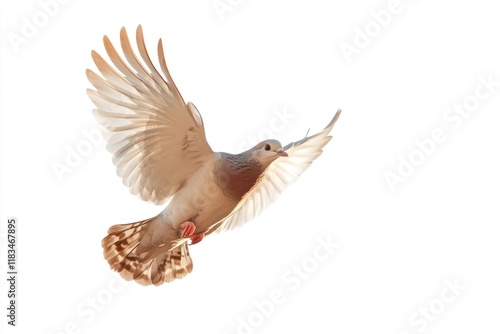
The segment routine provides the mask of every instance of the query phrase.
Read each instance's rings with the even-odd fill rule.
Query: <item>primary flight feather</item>
[[[324,130],[283,147],[276,139],[265,140],[245,152],[234,154],[213,151],[206,140],[204,124],[200,113],[191,102],[185,103],[170,75],[164,57],[161,39],[158,44],[158,58],[162,75],[153,64],[145,46],[142,28],[138,26],[136,34],[136,42],[140,58],[134,52],[125,28],[121,28],[120,39],[124,59],[116,50],[108,38],[104,36],[104,45],[112,66],[93,50],[92,57],[101,76],[90,70],[85,71],[89,80],[95,89],[86,91],[96,107],[93,111],[102,128],[118,174],[131,192],[146,201],[161,204],[170,199],[166,208],[156,217],[130,224],[115,225],[109,228],[108,235],[101,241],[105,257],[112,269],[118,271],[125,280],[134,280],[143,285],[159,285],[185,276],[192,271],[193,266],[188,247],[199,242],[210,233],[230,230],[254,218],[263,210],[322,153],[322,149],[331,139],[329,134],[340,114],[340,109]]]

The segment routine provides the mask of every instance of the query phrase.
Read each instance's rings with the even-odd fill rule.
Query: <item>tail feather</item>
[[[179,240],[173,228],[165,229],[165,224],[162,224],[160,229],[163,233],[160,238],[156,236],[152,237],[152,233],[161,233],[154,229],[158,224],[159,216],[129,224],[123,224],[111,226],[106,237],[102,241],[104,256],[112,269],[118,272],[125,280],[133,280],[143,285],[159,285],[184,277],[192,271],[193,265],[187,243],[183,240]],[[155,240],[156,244],[150,241]],[[162,242],[158,242],[159,238]]]

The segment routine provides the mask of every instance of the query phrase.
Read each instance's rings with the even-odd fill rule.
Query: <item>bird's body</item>
[[[236,164],[242,159],[241,154],[230,154],[221,152],[213,154],[214,158],[206,162],[186,183],[172,198],[168,205],[162,213],[163,217],[169,217],[170,221],[176,228],[185,221],[192,221],[196,226],[196,232],[208,234],[214,231],[211,227],[218,222],[227,217],[240,201],[243,196],[251,189],[264,171],[264,167],[257,161],[251,160],[245,164]]]
[[[218,185],[216,174],[221,159],[215,159],[207,163],[189,179],[186,183],[173,197],[169,204],[163,212],[163,215],[169,216],[175,228],[185,221],[192,221],[196,226],[196,231],[204,233],[214,224],[228,215],[232,210],[237,205],[238,201],[227,196]]]
[[[92,55],[102,77],[89,70],[86,75],[97,90],[89,90],[88,94],[97,107],[93,112],[102,126],[119,175],[130,189],[144,200],[159,204],[169,201],[165,209],[155,217],[134,223],[115,225],[109,228],[108,234],[102,241],[104,255],[110,266],[128,280],[134,280],[143,285],[159,285],[187,275],[192,269],[192,261],[189,254],[188,243],[195,244],[211,233],[227,231],[252,219],[268,205],[322,153],[321,148],[332,138],[328,135],[339,115],[340,110],[323,131],[283,147],[278,141],[271,139],[263,141],[245,152],[234,154],[212,151],[205,138],[205,131],[201,115],[192,103],[185,103],[172,80],[164,60],[161,39],[158,48],[158,55],[164,78],[154,67],[145,48],[141,26],[137,30],[137,42],[140,54],[145,64],[140,63],[132,49],[124,27],[121,32],[121,44],[127,61],[122,60],[106,36],[104,42],[107,52],[118,72],[93,51]]]

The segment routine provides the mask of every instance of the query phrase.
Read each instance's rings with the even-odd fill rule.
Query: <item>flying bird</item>
[[[154,66],[146,49],[141,25],[136,30],[136,41],[140,59],[134,51],[124,27],[120,31],[120,40],[124,58],[117,51],[106,35],[103,40],[110,63],[93,50],[91,54],[100,75],[87,68],[86,75],[95,89],[87,89],[88,95],[96,107],[92,112],[100,124],[119,176],[132,193],[144,200],[158,205],[170,200],[165,209],[155,217],[129,224],[112,225],[102,243],[104,256],[112,269],[120,273],[125,280],[133,280],[143,285],[158,285],[184,277],[192,271],[193,265],[188,246],[196,244],[211,233],[228,231],[253,219],[275,200],[284,189],[301,175],[322,152],[322,148],[331,140],[329,134],[340,114],[339,109],[324,130],[284,146],[274,139],[265,140],[246,151],[236,154],[213,151],[206,140],[205,129],[201,114],[191,102],[185,103],[167,69],[161,38],[158,43],[158,59],[162,74]]]

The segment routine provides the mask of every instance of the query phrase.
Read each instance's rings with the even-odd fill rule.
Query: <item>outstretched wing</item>
[[[97,108],[92,111],[101,125],[107,141],[107,148],[113,155],[113,161],[117,169],[117,173],[133,194],[137,194],[144,200],[160,204],[173,195],[194,172],[207,161],[216,157],[206,140],[204,125],[200,114],[192,103],[185,104],[170,75],[165,62],[161,38],[158,44],[158,58],[164,77],[157,71],[146,50],[141,26],[139,24],[136,35],[137,45],[142,61],[134,53],[125,29],[121,28],[120,37],[121,45],[125,59],[120,56],[108,38],[104,36],[104,47],[115,69],[96,52],[92,50],[92,57],[102,77],[90,70],[86,71],[87,77],[96,90],[89,89],[87,93]]]
[[[322,148],[330,141],[331,137],[329,134],[340,115],[341,111],[339,109],[329,124],[321,131],[311,136],[306,137],[299,141],[290,143],[283,148],[287,153],[288,157],[279,158],[272,163],[266,170],[258,183],[247,193],[228,217],[211,227],[212,231],[222,232],[233,229],[255,218],[283,192],[289,184],[295,181],[312,163],[322,152]]]

